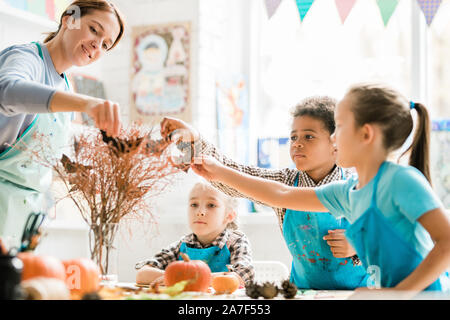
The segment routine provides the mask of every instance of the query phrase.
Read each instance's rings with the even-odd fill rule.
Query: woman
[[[64,72],[73,66],[84,66],[96,61],[120,42],[124,32],[124,21],[119,11],[109,2],[102,0],[76,1],[62,14],[58,30],[50,34],[42,43],[34,42],[30,44],[15,45],[0,51],[0,236],[15,237],[15,243],[19,240],[27,215],[45,209],[45,199],[51,183],[51,170],[32,160],[29,153],[24,152],[24,147],[28,150],[38,148],[42,141],[36,138],[36,134],[43,135],[49,139],[52,156],[61,157],[61,147],[68,144],[68,130],[73,112],[85,112],[93,119],[97,127],[106,131],[109,136],[117,136],[121,127],[120,113],[118,105],[105,100],[72,93]]]

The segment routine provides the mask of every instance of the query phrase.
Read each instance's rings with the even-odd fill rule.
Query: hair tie
[[[410,101],[410,109],[414,109],[415,107],[415,103],[412,101]]]

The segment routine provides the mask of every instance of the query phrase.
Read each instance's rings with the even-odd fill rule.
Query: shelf
[[[58,26],[57,22],[51,20],[29,12],[12,7],[7,4],[0,1],[0,16],[6,16],[18,19],[32,24],[50,29],[56,29]]]

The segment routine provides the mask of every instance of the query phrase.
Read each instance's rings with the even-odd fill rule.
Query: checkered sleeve
[[[200,151],[198,153],[212,156],[225,165],[236,170],[253,176],[276,181],[286,184],[291,185],[295,179],[297,172],[297,170],[287,168],[281,169],[268,169],[252,166],[240,164],[221,154],[217,148],[202,137],[199,140],[196,144],[196,150]],[[233,197],[246,198],[258,204],[266,205],[265,203],[255,200],[224,184],[219,182],[212,182],[212,185],[226,194]]]
[[[250,243],[247,237],[244,233],[235,230],[231,234],[228,247],[230,251],[230,262],[232,266],[234,272],[236,272],[242,279],[246,283],[254,280],[255,272],[254,268],[252,264],[252,253]]]
[[[135,269],[139,269],[146,265],[157,268],[163,270],[172,262],[177,260],[180,251],[180,247],[183,240],[180,240],[173,243],[166,248],[163,249],[159,252],[151,259],[146,259],[135,264]]]

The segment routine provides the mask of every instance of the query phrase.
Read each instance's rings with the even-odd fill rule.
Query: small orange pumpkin
[[[190,260],[187,254],[181,253],[183,261],[175,261],[169,264],[165,270],[164,275],[164,281],[166,286],[171,286],[178,282],[185,280],[191,280],[184,289],[184,291],[193,291],[206,292],[210,286],[211,280],[211,271],[208,265],[204,262],[200,260]]]
[[[240,281],[237,276],[233,273],[229,272],[230,273],[226,273],[214,276],[212,280],[212,286],[217,294],[230,294],[237,290],[238,289],[240,285]]]
[[[23,262],[22,281],[38,277],[53,278],[59,279],[64,281],[66,276],[64,266],[60,260],[56,258],[51,256],[41,255],[36,255],[30,252],[22,252],[17,255]]]
[[[67,286],[71,292],[72,296],[81,298],[85,293],[90,293],[98,291],[99,287],[100,279],[100,272],[99,268],[97,264],[91,260],[87,258],[77,258],[79,259],[64,260],[63,263],[65,267],[66,277],[65,281]]]

